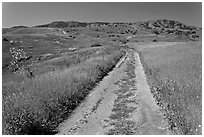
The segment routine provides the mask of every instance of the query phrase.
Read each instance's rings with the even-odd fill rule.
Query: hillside
[[[88,23],[75,21],[68,21],[66,22],[62,21],[58,21],[47,24],[35,26],[35,27],[39,27],[58,28],[68,28],[87,27],[116,27],[117,29],[123,27],[127,27],[131,29],[134,29],[134,31],[128,30],[125,32],[123,33],[127,33],[135,35],[136,34],[135,31],[138,31],[143,30],[147,32],[152,34],[161,35],[166,36],[164,35],[169,35],[169,37],[172,37],[172,35],[180,37],[178,38],[181,39],[186,39],[186,38],[190,40],[200,40],[201,38],[202,29],[198,27],[186,25],[180,22],[172,20],[160,19],[161,20],[157,19],[159,20],[155,20],[140,22],[131,23],[119,22],[115,22],[111,23],[105,22],[92,22]]]
[[[56,21],[51,23],[40,25],[34,26],[37,27],[57,27],[61,28],[70,27],[85,27],[90,25],[101,26],[107,25],[112,26],[121,24],[124,25],[136,25],[140,27],[147,28],[145,29],[159,28],[163,28],[180,29],[190,29],[188,30],[199,29],[193,26],[189,26],[177,21],[171,20],[161,19],[157,19],[159,20],[155,20],[140,22],[133,22],[129,23],[125,22],[112,22],[114,23],[108,22],[87,22],[69,21]]]

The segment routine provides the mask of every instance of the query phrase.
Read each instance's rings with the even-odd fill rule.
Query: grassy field
[[[152,91],[160,104],[166,108],[168,118],[171,119],[172,123],[176,123],[183,134],[200,134],[201,130],[201,102],[201,44],[190,43],[158,42],[159,41],[190,41],[186,39],[177,40],[169,35],[163,35],[166,37],[161,37],[161,35],[152,35],[149,29],[138,29],[130,26],[122,25],[116,25],[118,26],[64,28],[65,29],[55,28],[2,28],[2,94],[3,98],[2,103],[3,108],[2,113],[3,134],[53,134],[57,133],[56,126],[67,118],[85,97],[108,72],[111,71],[117,62],[125,53],[120,47],[123,45],[123,49],[129,47],[124,45],[128,42],[134,42],[138,44],[136,48],[140,53],[142,61],[149,79]],[[13,54],[19,52],[15,56],[20,56],[20,50],[22,50],[22,57],[15,58]],[[136,36],[129,39],[125,38],[132,35]],[[102,45],[97,48],[92,45]],[[17,62],[18,67],[14,62]],[[21,68],[23,73],[21,75]]]
[[[15,83],[20,83],[26,78],[28,73],[25,73],[25,76],[21,75],[18,75],[19,69],[15,74],[13,71],[16,67],[11,65],[11,63],[14,59],[11,54],[10,49],[15,48],[16,51],[22,49],[26,54],[30,58],[23,61],[23,64],[19,63],[20,67],[24,64],[31,66],[30,70],[34,76],[40,75],[48,72],[58,70],[62,70],[79,63],[84,61],[91,57],[95,56],[96,57],[104,53],[113,52],[107,48],[102,48],[107,47],[113,46],[112,42],[110,42],[101,38],[97,38],[86,35],[87,32],[95,34],[89,30],[85,31],[79,30],[70,30],[65,33],[67,34],[62,34],[62,29],[52,28],[11,28],[9,29],[3,29],[2,42],[2,80],[3,78],[2,85],[3,89],[12,83],[17,84]],[[98,43],[102,45],[102,47],[96,47],[91,48],[92,45]],[[3,95],[7,93],[3,90]]]
[[[69,116],[74,109],[85,97],[89,92],[115,65],[120,58],[120,57],[124,55],[124,51],[122,51],[106,39],[99,37],[106,34],[104,32],[92,31],[90,29],[82,31],[83,30],[67,30],[65,35],[62,33],[62,29],[38,28],[21,28],[17,29],[14,28],[10,29],[3,29],[2,44],[2,90],[3,102],[2,100],[3,109],[2,113],[3,117],[3,134],[53,134],[57,133],[56,126]],[[21,62],[13,57],[12,57],[11,48],[15,51],[22,50],[22,56],[28,56]],[[33,77],[28,79],[29,73],[24,69],[22,74],[20,69],[15,70],[16,66],[11,64],[13,61],[18,62],[18,68],[23,68],[23,66],[29,66],[29,71],[32,72]],[[92,47],[93,44],[100,44],[100,47]]]
[[[158,103],[166,112],[166,117],[169,119],[171,128],[180,134],[201,134],[202,129],[201,125],[202,125],[202,42],[191,42],[187,43],[181,42],[183,43],[168,43],[166,44],[162,43],[152,44],[150,43],[145,46],[145,43],[142,47],[140,44],[137,49],[140,54],[141,59],[147,76],[148,76],[148,81],[151,87],[151,91],[156,99]],[[162,44],[167,46],[157,46]]]
[[[2,91],[4,92],[8,92],[10,93],[3,96],[3,134],[53,134],[57,133],[56,126],[69,116],[74,109],[85,97],[89,92],[114,66],[120,58],[124,55],[124,51],[114,48],[108,48],[100,51],[102,52],[97,55],[92,55],[84,60],[68,67],[66,69],[53,71],[39,75],[32,79],[28,79],[24,81],[20,84],[11,84],[9,89],[12,91]]]

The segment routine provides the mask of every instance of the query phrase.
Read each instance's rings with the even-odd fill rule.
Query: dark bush
[[[126,44],[128,40],[124,39],[122,39],[119,41],[123,44]]]
[[[103,45],[96,43],[98,44],[94,44],[90,46],[92,47],[99,47]]]
[[[6,38],[1,39],[4,41],[10,41]]]

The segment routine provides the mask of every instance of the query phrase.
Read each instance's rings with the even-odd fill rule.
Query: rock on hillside
[[[202,38],[202,28],[197,27],[193,26],[186,25],[180,22],[172,20],[160,19],[162,20],[156,20],[148,21],[133,23],[131,26],[136,29],[142,29],[147,30],[157,35],[167,34],[172,34],[176,36],[188,37],[189,39],[193,40],[197,40]]]
[[[141,21],[140,26],[145,28],[148,29],[160,28],[161,30],[162,28],[169,29],[176,29],[189,30],[193,30],[197,29],[197,28],[193,26],[189,26],[177,21],[171,20],[162,19],[160,20],[155,20],[142,22]]]

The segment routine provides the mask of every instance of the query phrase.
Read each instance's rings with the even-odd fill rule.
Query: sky
[[[169,19],[179,21],[187,25],[191,25],[201,27],[202,25],[202,2],[193,3],[187,2],[183,3],[173,2],[166,2],[160,3],[156,2],[150,3],[152,2],[111,2],[113,3],[107,2],[98,2],[92,3],[88,2],[88,3],[79,2],[75,3],[67,2],[64,3],[60,2],[43,2],[45,3],[39,2],[35,2],[37,3],[32,2],[24,3],[20,2],[14,3],[16,2],[2,2],[2,27],[10,27],[18,25],[33,26],[50,23],[54,21],[71,21],[93,22],[97,21],[110,22],[130,22],[145,21],[157,19]]]

